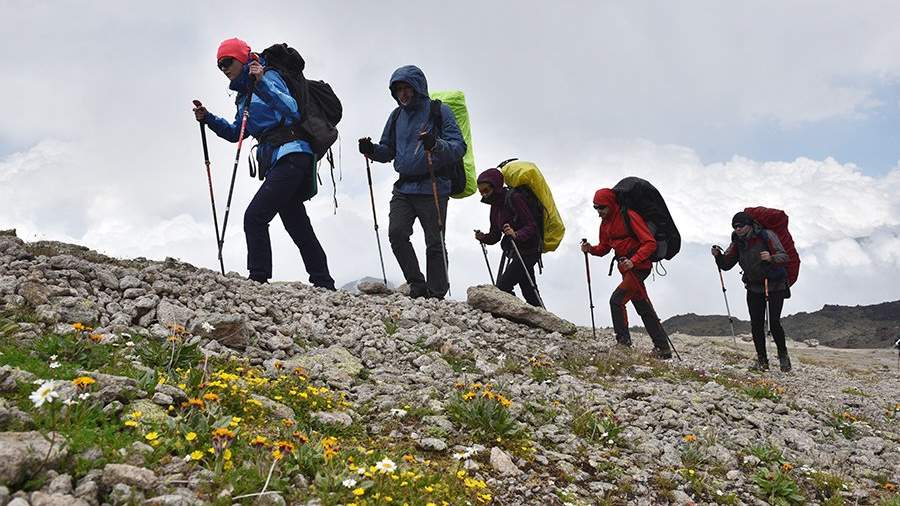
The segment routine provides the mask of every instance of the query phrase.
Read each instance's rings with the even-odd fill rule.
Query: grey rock
[[[73,481],[71,476],[67,474],[62,474],[54,478],[53,478],[46,488],[45,492],[52,494],[71,494],[73,490]]]
[[[51,433],[45,438],[40,432],[32,431],[30,432],[0,432],[0,483],[7,484],[16,484],[28,478],[39,469],[46,457],[46,467],[53,468],[68,456],[68,449],[61,434]]]
[[[91,506],[88,502],[83,499],[72,496],[72,495],[56,493],[50,494],[40,491],[32,493],[31,500],[31,506]]]
[[[563,335],[570,335],[575,333],[577,329],[575,325],[539,307],[535,307],[525,303],[516,297],[500,290],[492,285],[478,285],[467,289],[467,302],[471,307],[485,311],[497,316],[552,332],[558,332]]]
[[[253,502],[253,506],[286,506],[286,502],[280,493],[265,493],[267,494],[257,497]]]
[[[195,497],[189,497],[184,495],[172,494],[163,495],[147,499],[144,505],[165,506],[194,506],[203,503]]]
[[[106,489],[111,489],[118,484],[123,484],[143,490],[150,490],[156,485],[157,479],[156,475],[152,470],[127,464],[108,464],[104,467],[101,479],[102,484]]]
[[[293,420],[295,417],[295,413],[292,408],[263,396],[255,394],[251,394],[251,398],[258,401],[278,419],[286,419]]]
[[[58,316],[59,320],[68,323],[74,323],[79,322],[84,323],[95,322],[99,320],[99,310],[96,304],[92,301],[88,299],[77,297],[68,296],[61,297],[51,302],[52,309]]]
[[[438,438],[425,438],[417,441],[417,445],[420,449],[428,451],[441,452],[445,451],[448,447],[445,441]]]
[[[159,392],[155,392],[152,397],[151,401],[158,405],[163,406],[168,406],[174,404],[174,399],[170,396],[166,394]]]
[[[36,379],[36,376],[31,373],[8,365],[0,366],[0,393],[12,393],[18,391],[18,383],[30,383]]]
[[[30,503],[26,500],[20,497],[16,497],[7,503],[7,506],[30,506]]]
[[[119,280],[119,289],[124,291],[125,290],[133,288],[138,288],[142,286],[141,282],[136,276],[126,275]]]
[[[370,295],[385,294],[391,293],[391,290],[383,282],[369,281],[360,281],[356,286],[359,292]]]
[[[254,333],[252,328],[247,323],[245,317],[239,314],[211,314],[195,324],[191,330],[195,334],[201,334],[227,347],[240,350],[245,349],[249,343],[250,337]],[[204,322],[212,325],[215,329],[207,333],[203,333],[202,326]]]
[[[30,305],[35,307],[49,303],[50,290],[44,283],[26,280],[21,283],[18,288],[18,294],[25,298],[26,302]]]
[[[816,447],[815,441],[806,433],[794,428],[787,428],[782,430],[781,436],[785,441],[788,447],[804,453],[806,453],[812,450]]]
[[[311,412],[310,417],[314,420],[325,425],[332,425],[344,427],[349,427],[353,422],[351,416],[346,413],[340,412]]]
[[[169,328],[173,325],[187,326],[188,323],[195,314],[190,310],[179,303],[166,298],[162,298],[157,305],[156,312],[157,320],[162,324]]]
[[[112,290],[120,290],[120,283],[117,277],[111,272],[105,269],[101,268],[95,268],[94,271],[97,280],[100,281],[101,285]]]
[[[498,447],[492,447],[490,457],[490,463],[494,470],[505,476],[513,476],[522,474],[522,472],[512,461],[509,455],[504,451]]]
[[[155,392],[164,394],[170,397],[175,401],[182,401],[187,399],[187,396],[185,392],[179,388],[175,387],[175,386],[163,383],[164,384],[157,384],[155,388]]]
[[[688,506],[696,504],[688,494],[681,490],[672,490],[672,503],[679,506]]]

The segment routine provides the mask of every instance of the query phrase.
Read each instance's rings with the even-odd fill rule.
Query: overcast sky
[[[284,40],[300,50],[307,60],[307,77],[329,80],[344,103],[337,214],[333,212],[330,177],[308,208],[338,285],[367,275],[380,277],[363,159],[355,150],[358,136],[379,136],[394,103],[387,90],[389,75],[398,66],[415,63],[425,71],[431,89],[463,89],[469,103],[476,163],[481,171],[511,156],[536,162],[545,173],[568,229],[560,250],[547,255],[539,284],[549,309],[582,324],[590,323],[580,237],[597,241],[598,218],[589,205],[593,192],[631,174],[651,180],[664,195],[686,242],[664,277],[650,281],[649,290],[662,319],[679,313],[724,314],[724,303],[708,245],[728,241],[731,216],[746,205],[785,208],[804,264],[785,312],[813,311],[825,304],[868,304],[900,298],[900,156],[900,6],[895,2],[554,2],[267,2],[262,10],[244,2],[0,2],[4,79],[0,81],[0,228],[17,228],[21,238],[72,241],[118,257],[176,258],[217,270],[215,239],[198,129],[190,104],[197,97],[217,114],[232,118],[235,100],[214,61],[218,42],[237,35],[257,50]],[[472,229],[487,227],[488,208],[474,197],[450,203],[447,238],[453,298],[464,298],[466,286],[490,281]],[[226,268],[246,274],[242,213],[258,185],[241,160],[225,247]],[[298,253],[277,218],[271,226],[276,280],[308,280]],[[375,197],[389,279],[403,279],[387,242],[387,203],[395,174],[390,165],[374,164]],[[235,147],[209,134],[210,153],[221,222]],[[607,258],[591,261],[598,323],[609,324],[607,301],[617,279],[606,277]],[[738,272],[725,275],[736,315],[747,318]],[[413,238],[421,259],[424,246],[419,232]]]

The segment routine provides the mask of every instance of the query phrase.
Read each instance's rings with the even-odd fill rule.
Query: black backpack
[[[266,48],[261,54],[268,68],[273,68],[280,74],[301,111],[300,136],[309,143],[317,159],[322,159],[339,136],[336,127],[342,117],[342,105],[329,84],[323,81],[307,80],[304,75],[305,62],[299,52],[282,42]]]
[[[442,167],[435,171],[435,175],[449,179],[451,186],[450,194],[453,195],[460,193],[466,189],[466,171],[463,156],[448,166]],[[431,98],[431,104],[430,119],[434,128],[434,135],[439,138],[443,132],[442,101]],[[396,150],[396,123],[401,110],[398,106],[391,116],[391,131],[394,138],[394,144]],[[430,178],[430,175],[403,176],[399,177],[402,182],[413,182],[422,181]]]
[[[638,213],[646,222],[657,243],[656,252],[651,256],[650,261],[670,260],[679,252],[681,244],[680,234],[660,193],[652,184],[645,180],[637,177],[626,177],[616,184],[612,189],[615,194],[628,230],[632,236],[636,236],[631,226],[631,221],[627,211],[631,209]]]

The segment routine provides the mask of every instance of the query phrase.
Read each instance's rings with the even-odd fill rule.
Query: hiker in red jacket
[[[785,334],[780,322],[780,318],[785,298],[791,297],[787,272],[784,266],[790,259],[778,237],[773,231],[762,228],[748,213],[742,211],[735,214],[732,220],[733,231],[730,245],[724,252],[715,245],[711,251],[718,266],[726,271],[739,264],[743,272],[742,279],[747,290],[746,298],[751,320],[751,330],[757,354],[757,361],[750,369],[761,371],[769,368],[766,346],[766,310],[768,309],[769,329],[776,344],[781,372],[788,372],[792,368],[785,341]]]
[[[597,256],[604,256],[612,250],[615,254],[623,280],[614,291],[610,299],[611,314],[617,343],[628,347],[632,345],[628,325],[626,303],[631,300],[654,344],[656,357],[668,360],[672,355],[668,338],[651,303],[643,281],[651,274],[652,263],[649,259],[656,249],[656,241],[642,217],[633,210],[627,210],[632,232],[630,233],[614,193],[611,189],[604,188],[597,191],[592,202],[602,220],[599,232],[599,243],[594,246],[585,241],[581,246],[582,251]]]
[[[512,294],[514,285],[518,285],[526,302],[533,306],[541,306],[540,298],[531,283],[536,281],[534,274],[534,266],[541,257],[541,242],[538,225],[530,210],[523,194],[505,187],[502,171],[492,168],[483,172],[477,180],[482,202],[490,205],[490,228],[488,233],[475,230],[475,238],[485,244],[492,245],[500,241],[504,256],[509,260],[507,266],[499,276],[496,285],[499,289]],[[512,240],[522,255],[521,263],[513,252]]]

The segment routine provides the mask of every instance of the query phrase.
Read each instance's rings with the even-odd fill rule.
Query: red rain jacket
[[[591,248],[590,253],[597,256],[604,256],[612,250],[615,252],[616,257],[625,257],[631,259],[635,269],[652,269],[652,263],[649,259],[656,250],[656,241],[642,217],[633,210],[627,210],[634,235],[630,233],[624,220],[614,192],[610,189],[600,189],[595,193],[594,204],[608,207],[610,211],[602,221],[599,231],[599,243]]]

